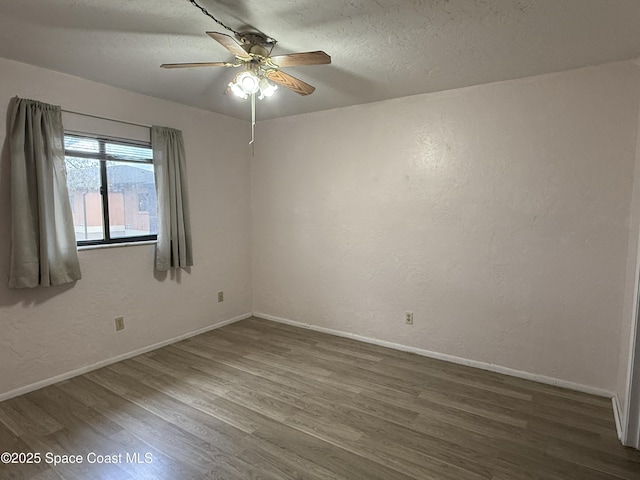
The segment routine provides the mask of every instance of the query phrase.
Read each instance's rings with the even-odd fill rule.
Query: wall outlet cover
[[[115,320],[115,325],[116,331],[122,330],[125,328],[124,321],[124,317],[116,317]]]

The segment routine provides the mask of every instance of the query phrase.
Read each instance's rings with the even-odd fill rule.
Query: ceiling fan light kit
[[[258,32],[239,32],[227,26],[221,22],[193,0],[188,0],[196,7],[226,29],[234,33],[235,38],[229,35],[217,32],[205,32],[213,39],[228,50],[235,58],[235,62],[213,62],[162,64],[161,68],[172,68],[215,67],[243,67],[242,71],[238,73],[228,85],[225,93],[230,92],[242,99],[251,98],[252,132],[251,145],[254,140],[255,114],[255,95],[261,100],[273,96],[279,85],[289,89],[303,96],[313,93],[314,87],[280,70],[281,67],[288,67],[302,65],[308,65],[331,64],[331,57],[322,51],[307,52],[282,55],[274,57],[270,54],[278,41]]]
[[[242,99],[246,99],[250,95],[261,93],[258,97],[261,100],[267,97],[271,97],[277,89],[277,85],[273,84],[260,72],[255,73],[248,69],[236,75],[232,81],[228,85],[230,91],[235,95]]]

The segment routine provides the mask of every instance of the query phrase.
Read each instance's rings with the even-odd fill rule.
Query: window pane
[[[118,238],[157,234],[157,204],[153,168],[153,164],[137,164],[125,162],[107,161],[107,175],[109,198],[109,229],[111,238]]]
[[[65,135],[64,140],[65,150],[73,152],[94,153],[99,153],[99,141],[96,139],[84,137],[80,137],[69,135]]]
[[[89,240],[104,239],[102,215],[102,201],[100,193],[100,176],[99,161],[88,159],[66,156],[65,158],[67,174],[67,182],[74,223],[76,241]]]
[[[152,150],[147,147],[138,147],[130,145],[113,143],[105,143],[105,150],[106,154],[113,158],[130,161],[151,162],[152,160]]]

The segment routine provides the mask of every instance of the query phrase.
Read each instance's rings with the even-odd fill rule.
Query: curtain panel
[[[152,126],[151,138],[158,204],[158,234],[156,250],[156,270],[165,271],[175,268],[183,268],[193,265],[192,250],[192,243],[187,184],[186,161],[182,134],[180,130],[156,126]]]
[[[12,288],[30,288],[38,286],[51,286],[74,282],[81,278],[73,221],[68,192],[64,159],[64,135],[60,107],[36,101],[14,97],[9,104],[9,120],[7,124],[11,175],[11,254],[8,286]]]

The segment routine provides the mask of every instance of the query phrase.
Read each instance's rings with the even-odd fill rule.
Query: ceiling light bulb
[[[247,98],[247,94],[243,91],[239,85],[231,81],[228,85],[233,94],[239,97],[240,98],[245,99]]]
[[[275,85],[269,82],[266,78],[262,78],[259,83],[259,86],[261,91],[262,97],[269,97],[273,95],[277,89],[277,85]]]
[[[236,82],[245,94],[253,94],[257,92],[259,88],[259,80],[252,72],[246,71],[237,76]]]

